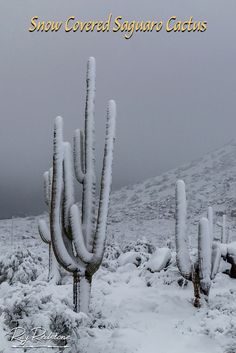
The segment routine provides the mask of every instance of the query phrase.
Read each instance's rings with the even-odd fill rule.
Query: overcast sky
[[[235,24],[236,0],[221,1],[217,0],[176,0],[157,1],[153,0],[67,0],[10,0],[6,1],[0,0],[0,152],[0,218],[42,213],[46,208],[43,201],[42,184],[42,173],[49,168],[52,157],[53,120],[58,114],[64,117],[66,139],[71,140],[75,128],[83,126],[85,99],[85,73],[87,57],[94,56],[97,62],[96,126],[97,165],[100,172],[104,135],[106,106],[108,99],[113,98],[117,101],[117,139],[115,149],[115,161],[113,173],[113,189],[143,180],[198,157],[209,151],[222,146],[236,136],[236,33]],[[70,15],[83,20],[107,18],[110,12],[125,19],[164,20],[174,15],[183,20],[192,16],[197,20],[208,21],[208,30],[204,33],[138,33],[126,41],[121,33],[44,33],[28,33],[31,17],[38,16],[42,20],[64,20]]]

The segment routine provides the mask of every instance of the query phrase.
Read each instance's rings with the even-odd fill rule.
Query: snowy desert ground
[[[236,280],[220,272],[213,281],[208,304],[199,309],[192,306],[193,291],[191,282],[180,281],[181,277],[175,263],[174,223],[175,203],[175,182],[179,177],[185,181],[187,190],[189,231],[192,247],[196,244],[197,222],[206,212],[209,205],[213,206],[215,213],[215,238],[219,238],[221,230],[217,223],[222,221],[222,214],[226,212],[231,240],[236,240],[236,143],[232,143],[191,163],[139,184],[124,188],[112,194],[108,227],[107,247],[102,266],[95,275],[92,288],[91,313],[89,317],[83,314],[75,314],[72,310],[72,278],[64,273],[62,286],[47,283],[48,247],[41,240],[38,234],[37,223],[40,217],[19,218],[0,221],[0,235],[1,239],[0,254],[0,326],[0,352],[24,352],[24,348],[12,348],[18,342],[8,342],[6,334],[16,325],[29,329],[41,326],[49,331],[64,333],[70,337],[63,352],[100,353],[188,353],[236,353]],[[168,267],[160,272],[151,272],[145,268],[155,249],[168,246],[172,249],[172,259]],[[45,353],[47,348],[29,348],[25,351]],[[227,266],[222,259],[222,270]],[[52,351],[59,352],[55,347]],[[48,218],[46,213],[42,217]]]

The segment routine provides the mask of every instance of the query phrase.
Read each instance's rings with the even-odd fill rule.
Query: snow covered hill
[[[208,205],[214,208],[216,220],[222,222],[221,218],[223,213],[227,214],[228,221],[230,222],[232,237],[236,224],[236,142],[232,142],[224,147],[206,155],[199,159],[156,177],[149,179],[142,183],[127,187],[113,193],[111,201],[109,224],[109,234],[118,240],[122,239],[124,241],[144,236],[152,240],[154,244],[164,245],[166,241],[173,239],[174,233],[175,191],[175,184],[177,179],[181,179],[185,180],[188,203],[188,214],[190,227],[189,231],[193,238],[196,234],[196,222],[198,222],[201,216],[206,215]],[[217,226],[215,230],[218,235],[220,230]]]
[[[0,315],[0,331],[1,353],[11,353],[14,349],[4,336],[14,319],[20,325],[28,327],[43,325],[51,329],[66,328],[67,332],[72,332],[79,321],[81,326],[78,338],[80,353],[155,353],[236,353],[236,282],[220,272],[213,283],[208,306],[198,309],[192,306],[193,291],[191,282],[184,289],[178,285],[179,274],[175,264],[174,241],[175,183],[180,177],[186,184],[188,202],[189,232],[192,239],[196,239],[197,229],[197,221],[205,214],[209,205],[213,206],[215,213],[215,224],[222,221],[222,214],[226,212],[232,240],[236,238],[236,143],[232,143],[195,161],[138,184],[124,188],[112,193],[108,229],[108,248],[103,265],[96,274],[92,289],[92,316],[88,319],[72,312],[72,285],[71,276],[65,277],[63,285],[57,286],[47,283],[48,247],[40,239],[37,228],[38,217],[19,218],[0,221],[0,262],[3,257],[8,280],[0,284]],[[147,247],[136,240],[145,238],[156,247],[165,246],[167,242],[172,244],[172,261],[168,269],[157,273],[152,273],[145,269],[145,262],[151,255]],[[140,265],[118,261],[118,255],[130,250],[140,255]],[[220,228],[215,225],[215,235],[220,236]],[[11,265],[16,269],[16,274],[11,273]],[[45,349],[37,349],[38,353],[45,353]],[[69,349],[66,353],[75,352]]]

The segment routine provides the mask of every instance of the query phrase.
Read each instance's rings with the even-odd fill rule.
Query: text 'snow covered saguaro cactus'
[[[48,281],[52,281],[56,283],[56,284],[60,284],[61,280],[61,277],[58,264],[55,257],[52,247],[51,240],[51,236],[50,231],[47,224],[46,224],[45,220],[41,219],[40,218],[38,225],[39,235],[40,233],[41,238],[49,247],[49,266]],[[50,213],[51,205],[51,199],[52,177],[52,167],[50,170],[44,173],[44,196],[45,202],[48,207]]]
[[[76,130],[74,140],[74,167],[77,180],[83,185],[82,202],[82,210],[75,203],[73,191],[73,177],[70,144],[63,142],[63,126],[62,118],[58,117],[55,121],[54,134],[53,177],[52,188],[51,225],[52,241],[54,252],[59,263],[68,271],[72,272],[74,277],[74,310],[87,313],[89,309],[90,296],[92,276],[98,269],[102,261],[105,246],[107,218],[112,177],[112,172],[113,150],[115,135],[116,106],[114,101],[110,100],[108,104],[105,143],[98,212],[96,210],[96,190],[94,144],[94,135],[95,131],[94,120],[95,78],[95,58],[90,58],[88,62],[87,71],[87,90],[85,116],[85,128],[84,132]]]
[[[175,233],[176,239],[176,247],[177,265],[183,277],[188,280],[192,281],[194,289],[194,294],[195,298],[194,302],[194,306],[199,307],[201,292],[207,300],[211,285],[211,281],[216,275],[219,269],[221,253],[219,247],[213,241],[213,214],[212,210],[208,210],[208,214],[210,221],[206,218],[202,218],[199,223],[198,230],[198,253],[196,259],[192,260],[190,256],[189,243],[189,237],[187,233],[187,227],[186,223],[187,213],[187,204],[185,188],[185,184],[182,180],[178,180],[176,184],[176,229]]]

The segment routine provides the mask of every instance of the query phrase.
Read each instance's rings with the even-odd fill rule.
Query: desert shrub
[[[17,282],[25,284],[29,283],[31,281],[35,281],[36,279],[42,271],[42,258],[36,255],[27,249],[17,249],[17,250],[0,258],[0,284],[5,281],[12,285]]]
[[[121,252],[121,250],[119,246],[115,243],[108,243],[106,246],[103,258],[103,262],[115,260],[120,256]]]
[[[133,251],[141,253],[151,254],[155,251],[155,247],[150,241],[145,238],[141,239],[139,239],[135,241],[130,242],[123,247],[123,252],[128,252]]]
[[[31,329],[40,328],[48,334],[52,333],[55,337],[57,335],[67,337],[69,337],[68,341],[52,338],[51,340],[54,345],[61,345],[68,344],[72,347],[79,337],[85,334],[88,327],[91,325],[90,320],[85,314],[74,312],[72,306],[72,298],[68,297],[70,290],[70,286],[63,286],[65,290],[59,292],[55,290],[56,286],[43,282],[38,282],[33,285],[31,284],[11,291],[4,302],[3,309],[4,327],[6,332],[13,328],[19,327],[24,328],[26,333],[30,333]]]

